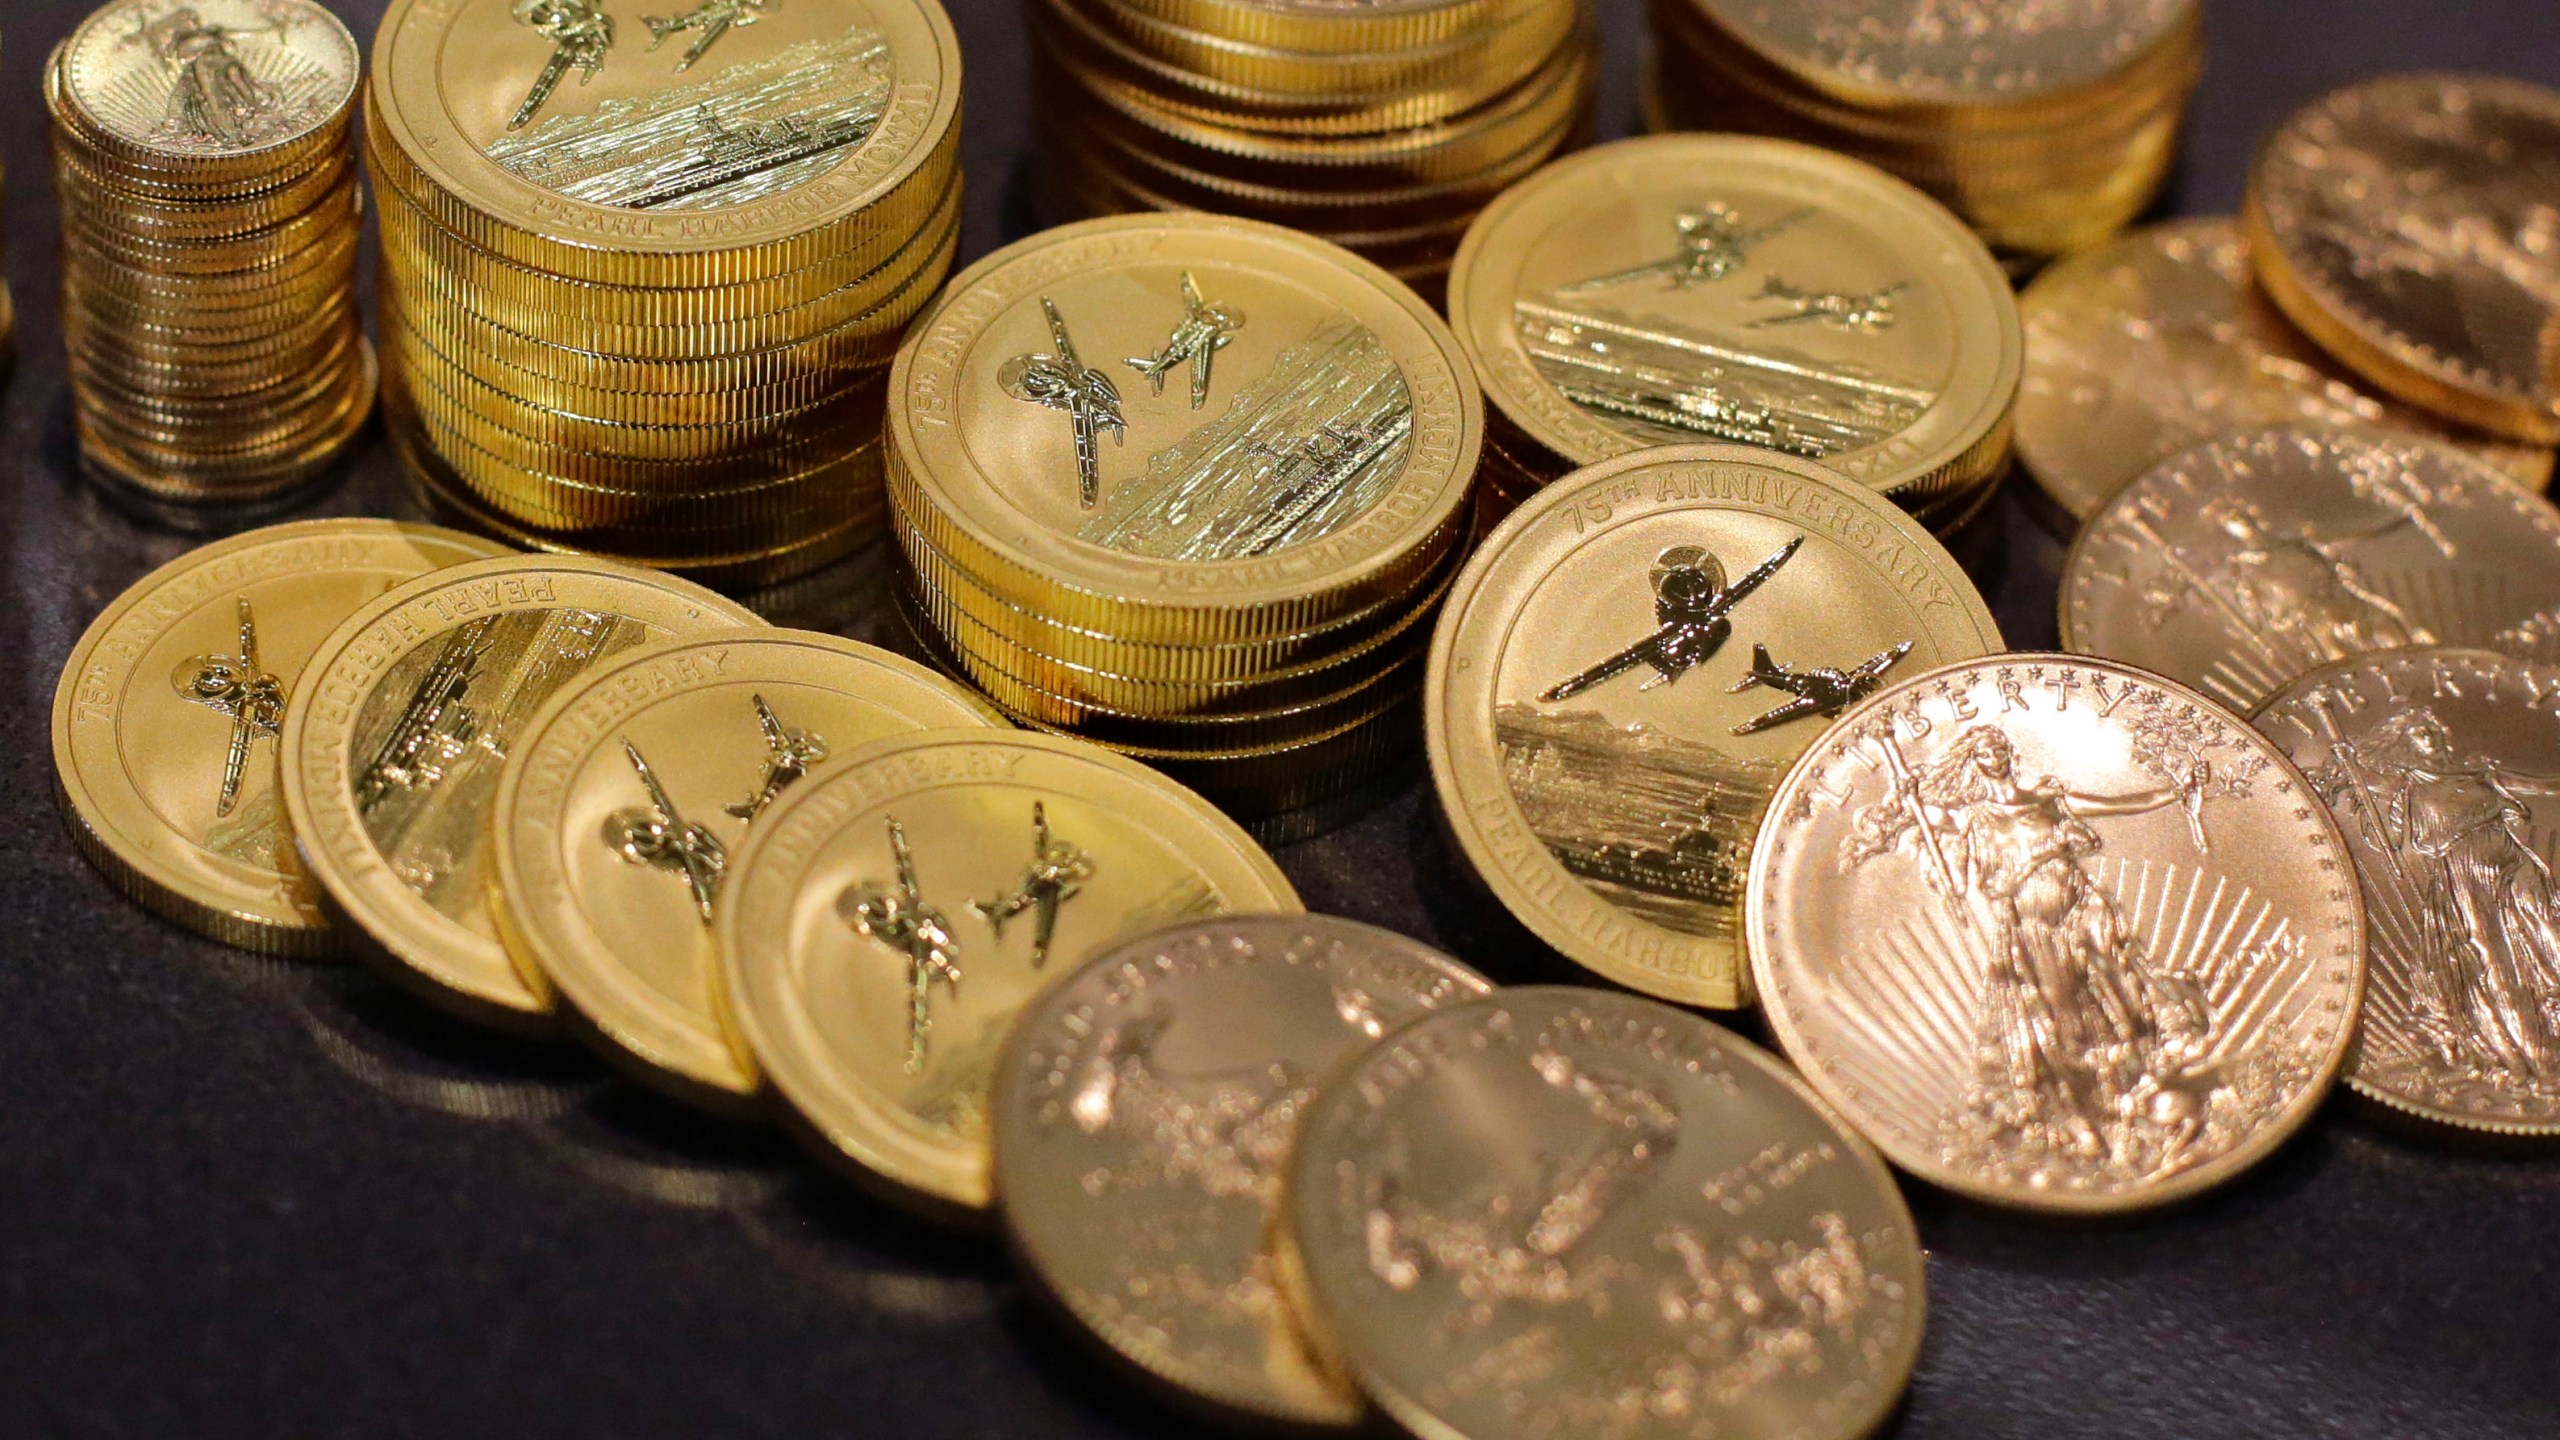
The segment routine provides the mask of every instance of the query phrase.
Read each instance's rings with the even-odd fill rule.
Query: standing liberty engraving
[[[1175,1019],[1170,1007],[1160,1002],[1111,1025],[1099,1036],[1064,1112],[1088,1136],[1120,1129],[1136,1141],[1136,1161],[1111,1170],[1111,1188],[1124,1189],[1153,1184],[1186,1184],[1214,1197],[1248,1197],[1268,1205],[1277,1199],[1279,1178],[1301,1115],[1314,1096],[1314,1079],[1283,1060],[1247,1070],[1188,1075],[1167,1070],[1157,1059],[1156,1047]]]
[[[784,725],[759,693],[751,697],[768,753],[756,788],[746,800],[724,806],[725,814],[751,823],[790,786],[805,776],[811,767],[826,760],[831,750],[825,737],[813,731]]]
[[[615,39],[613,20],[592,0],[516,0],[510,11],[514,19],[552,43],[553,49],[520,106],[507,123],[509,132],[523,129],[544,108],[560,82],[573,67],[579,71],[580,85],[588,84],[599,71]]]
[[[1161,396],[1166,375],[1177,366],[1189,365],[1190,409],[1203,409],[1208,397],[1215,354],[1232,342],[1233,334],[1246,322],[1243,313],[1233,308],[1212,304],[1204,299],[1190,270],[1184,270],[1180,281],[1185,313],[1162,348],[1151,356],[1128,358],[1125,363],[1149,380],[1152,394]]]
[[[1641,665],[1655,672],[1640,687],[1647,690],[1671,683],[1715,655],[1732,635],[1731,611],[1794,557],[1805,539],[1799,535],[1754,568],[1728,584],[1722,562],[1704,547],[1686,545],[1667,548],[1658,556],[1651,575],[1657,628],[1648,636],[1541,693],[1540,700],[1555,704],[1593,689]]]
[[[775,0],[703,0],[691,10],[672,17],[642,17],[651,35],[650,53],[654,53],[673,35],[690,30],[698,35],[674,66],[677,74],[691,69],[729,29],[751,27]]]
[[[217,796],[216,817],[228,817],[237,804],[251,751],[257,740],[278,738],[284,717],[286,700],[282,680],[265,670],[259,657],[257,633],[250,601],[243,595],[237,599],[238,654],[203,654],[183,662],[171,679],[180,698],[225,716],[231,723],[224,769]]]
[[[1054,939],[1061,905],[1077,896],[1096,870],[1095,858],[1074,843],[1053,837],[1042,802],[1034,801],[1032,814],[1033,830],[1032,861],[1020,881],[1010,891],[986,901],[969,900],[970,910],[988,922],[1000,940],[1006,923],[1027,911],[1033,913],[1035,926],[1031,960],[1034,969],[1043,967]]]
[[[1120,394],[1108,375],[1081,362],[1058,308],[1045,295],[1040,301],[1052,339],[1053,353],[1030,352],[1007,359],[997,372],[998,385],[1012,398],[1063,412],[1070,418],[1081,505],[1089,510],[1100,502],[1099,434],[1108,429],[1116,444],[1125,442],[1126,427]]]
[[[936,983],[956,991],[961,980],[960,947],[944,914],[922,898],[902,824],[893,816],[885,824],[897,874],[894,887],[866,881],[846,888],[837,898],[837,914],[860,935],[900,953],[907,962],[909,1005],[905,1069],[911,1075],[924,1071],[932,1020],[929,997]]]
[[[1764,686],[1792,697],[1772,710],[1732,726],[1731,734],[1745,736],[1771,729],[1807,715],[1833,717],[1880,686],[1885,674],[1913,648],[1912,641],[1902,641],[1847,669],[1820,667],[1798,669],[1774,660],[1765,645],[1754,644],[1751,670],[1727,688],[1733,694]]]
[[[182,6],[140,24],[133,37],[175,73],[163,129],[237,148],[257,143],[264,132],[260,122],[277,113],[281,101],[277,88],[258,78],[238,55],[233,42],[257,31],[231,29],[205,20],[196,9]],[[282,30],[292,20],[278,17],[263,30]]]
[[[1810,209],[1800,209],[1762,226],[1748,227],[1736,210],[1717,201],[1683,210],[1675,220],[1675,248],[1670,255],[1619,271],[1592,277],[1564,286],[1558,293],[1573,294],[1614,288],[1657,276],[1667,280],[1669,288],[1682,289],[1723,280],[1743,267],[1754,248],[1813,215]]]
[[[2206,501],[2198,513],[2215,535],[2218,554],[2204,555],[2166,544],[2146,521],[2136,518],[2131,527],[2156,545],[2164,569],[2144,593],[2152,622],[2161,623],[2190,596],[2218,609],[2254,647],[2276,652],[2294,674],[2322,662],[2369,651],[2435,643],[2435,636],[2378,587],[2354,558],[2355,546],[2406,527],[2422,528],[2423,516],[2404,512],[2363,528],[2326,530],[2308,521],[2281,525],[2245,497],[2225,492]],[[2455,558],[2450,542],[2433,533],[2430,538],[2447,560]]]
[[[1869,292],[1828,292],[1797,290],[1773,274],[1766,278],[1756,298],[1763,301],[1775,300],[1792,307],[1784,312],[1752,320],[1751,329],[1818,321],[1843,331],[1870,333],[1892,328],[1900,319],[1894,297],[1908,287],[1907,282],[1897,282]]]
[[[684,879],[699,917],[706,926],[711,922],[728,861],[724,844],[706,827],[686,820],[674,805],[661,782],[632,741],[623,740],[623,750],[648,793],[649,806],[618,809],[604,821],[603,840],[627,863],[671,872]]]

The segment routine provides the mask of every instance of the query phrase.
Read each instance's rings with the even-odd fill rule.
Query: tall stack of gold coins
[[[2021,262],[2083,248],[2120,228],[2145,209],[2166,178],[2186,104],[2200,72],[2202,47],[2197,0],[2114,0],[2075,6],[1982,5],[1978,23],[1955,22],[1928,0],[1651,0],[1655,48],[1642,84],[1649,128],[1756,132],[1798,139],[1857,156],[1899,175],[1951,206],[2003,253]]]
[[[888,476],[895,530],[906,564],[904,593],[926,646],[1019,722],[1100,742],[1164,769],[1236,813],[1266,814],[1319,804],[1378,775],[1419,744],[1415,705],[1432,613],[1466,543],[1482,428],[1481,400],[1454,337],[1409,286],[1341,249],[1276,226],[1222,216],[1155,214],[1092,220],[1031,237],[967,269],[902,348],[890,383]]]
[[[292,491],[325,470],[370,415],[375,389],[375,360],[359,329],[353,286],[360,208],[349,122],[362,64],[354,39],[332,14],[308,0],[120,0],[93,13],[51,56],[45,80],[63,237],[62,314],[83,465],[92,476],[161,501],[255,501]]]
[[[1292,0],[1275,5],[1222,0],[1024,0],[1035,37],[1035,92],[1048,208],[1059,217],[1186,209],[1245,216],[1302,229],[1349,248],[1418,286],[1437,284],[1469,219],[1499,190],[1580,141],[1588,128],[1597,32],[1577,0],[1436,0],[1378,8]]]
[[[587,0],[400,0],[382,22],[369,101],[368,146],[382,214],[386,420],[418,487],[448,515],[524,545],[602,554],[735,587],[768,584],[844,556],[878,534],[882,513],[879,432],[887,364],[906,326],[946,275],[957,240],[959,60],[949,21],[935,0],[707,0],[663,14],[617,15]]]

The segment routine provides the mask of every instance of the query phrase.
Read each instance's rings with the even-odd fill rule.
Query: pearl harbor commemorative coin
[[[2269,741],[2201,694],[2131,667],[2058,654],[2009,654],[1918,673],[1868,699],[1815,741],[1779,787],[1752,858],[1746,925],[1761,998],[1772,1028],[1807,1080],[1898,1166],[1931,1183],[1993,1204],[2053,1212],[2119,1213],[2171,1202],[2229,1180],[2268,1155],[2307,1120],[2331,1085],[2355,1029],[2365,970],[2363,916],[2350,852],[2317,795]]]

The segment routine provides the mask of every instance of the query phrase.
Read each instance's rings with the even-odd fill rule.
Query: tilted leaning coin
[[[547,1022],[555,997],[525,981],[498,938],[489,903],[487,840],[501,768],[525,725],[553,694],[599,664],[641,646],[764,627],[750,611],[687,582],[598,560],[548,556],[498,559],[430,575],[388,592],[344,620],[312,653],[299,703],[283,724],[279,750],[284,808],[302,860],[324,890],[324,906],[344,939],[425,997],[480,1020],[522,1028]]]
[[[528,722],[502,773],[492,807],[491,881],[498,929],[529,987],[557,988],[618,1056],[638,1060],[643,1075],[690,1098],[732,1101],[758,1087],[751,1061],[735,1049],[721,1022],[712,920],[731,856],[755,823],[814,768],[874,740],[919,730],[1000,723],[984,703],[911,661],[867,645],[813,633],[773,631],[722,635],[634,653],[583,675]]]
[[[1896,1402],[1917,1357],[1925,1315],[1923,1255],[1910,1215],[1883,1164],[1779,1062],[1709,1022],[1642,998],[1578,988],[1529,986],[1441,1010],[1392,1033],[1324,1086],[1305,1115],[1283,1202],[1282,1274],[1341,1366],[1406,1432],[1429,1437],[1600,1435],[1637,1440],[1749,1435],[1844,1440],[1869,1434]]]
[[[1901,674],[1997,651],[2002,642],[1986,605],[1951,555],[1891,503],[1816,464],[1735,445],[1653,448],[1594,466],[1547,487],[1489,537],[1458,580],[1436,631],[1424,696],[1429,756],[1440,804],[1461,849],[1499,899],[1542,940],[1609,979],[1677,1002],[1734,1007],[1750,999],[1736,926],[1750,841],[1781,771],[1845,707]]]
[[[2253,717],[2258,728],[2282,747],[2328,804],[2355,859],[2365,901],[2370,975],[2360,1034],[2347,1059],[2346,1081],[2360,1093],[2440,1123],[2494,1132],[2560,1135],[2560,786],[2560,666],[2459,649],[2416,649],[2357,657],[2313,671],[2277,694]]]
[[[322,638],[367,601],[430,570],[505,554],[504,546],[436,527],[377,520],[331,519],[271,526],[201,546],[140,579],[95,618],[67,659],[52,705],[52,741],[58,793],[75,839],[118,889],[155,912],[223,942],[272,953],[324,953],[332,942],[308,876],[293,855],[276,784],[277,739],[288,712],[302,701],[302,670]]]
[[[2057,654],[2010,654],[1916,675],[1866,701],[1815,742],[1780,786],[1752,859],[1747,920],[1753,963],[1770,1024],[1807,1079],[1898,1165],[1935,1184],[1995,1203],[2050,1211],[2111,1212],[2163,1203],[2219,1184],[2260,1160],[2303,1124],[2329,1087],[2353,1032],[2364,974],[2362,912],[2346,845],[2311,789],[2263,736],[2198,693],[2131,667]]]
[[[1433,1008],[1488,993],[1490,984],[1467,967],[1410,939],[1350,920],[1316,916],[1233,916],[1176,926],[1103,951],[1023,1013],[1001,1059],[992,1111],[996,1194],[1010,1237],[1050,1295],[1117,1353],[1180,1393],[1259,1417],[1310,1426],[1349,1426],[1360,1417],[1359,1396],[1313,1358],[1275,1284],[1268,1244],[1285,1162],[1319,1080],[1388,1031]]]
[[[2191,684],[2243,713],[2295,676],[2329,661],[2376,650],[2431,644],[2478,645],[2524,656],[2560,659],[2560,509],[2449,448],[2410,437],[2307,423],[2225,435],[2163,460],[2120,490],[2085,526],[2060,577],[2060,632],[2065,648],[2127,661]]]

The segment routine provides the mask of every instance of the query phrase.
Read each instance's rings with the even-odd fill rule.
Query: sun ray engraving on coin
[[[194,7],[180,6],[155,16],[139,18],[129,42],[147,48],[174,76],[164,128],[169,134],[211,141],[224,148],[237,149],[253,143],[253,137],[272,124],[283,99],[278,87],[258,78],[242,60],[233,42],[255,32],[209,22]],[[280,32],[302,18],[277,8],[260,31]]]
[[[1812,216],[1811,209],[1794,210],[1769,223],[1751,227],[1731,206],[1709,202],[1682,210],[1675,219],[1675,247],[1672,254],[1625,269],[1585,278],[1560,287],[1558,294],[1576,294],[1612,288],[1659,276],[1673,290],[1724,280],[1744,266],[1752,249]]]
[[[1728,692],[1737,694],[1757,688],[1769,688],[1790,697],[1774,709],[1736,724],[1729,733],[1739,736],[1751,735],[1814,714],[1830,719],[1880,686],[1886,673],[1912,650],[1912,642],[1905,639],[1848,668],[1813,666],[1800,669],[1774,659],[1765,644],[1755,644],[1751,670],[1728,686]]]
[[[1097,870],[1096,858],[1073,842],[1052,835],[1043,802],[1035,801],[1032,808],[1032,861],[1014,887],[992,899],[968,901],[970,910],[987,921],[1000,940],[1008,922],[1029,911],[1035,917],[1031,964],[1036,969],[1045,966],[1056,931],[1061,906],[1078,895]]]
[[[692,9],[671,17],[643,16],[643,22],[651,34],[650,52],[654,53],[676,34],[691,31],[697,35],[673,67],[678,74],[691,69],[730,29],[752,26],[775,0],[704,0]]]
[[[1127,429],[1118,389],[1104,372],[1082,363],[1055,302],[1043,296],[1041,302],[1054,350],[1017,355],[1005,362],[996,375],[998,385],[1014,399],[1060,411],[1070,418],[1081,505],[1090,510],[1100,501],[1099,436],[1107,429],[1116,443],[1124,443]]]
[[[286,697],[282,679],[265,669],[259,657],[256,625],[250,600],[244,595],[237,599],[238,653],[198,655],[183,663],[171,680],[181,698],[230,719],[231,726],[215,810],[216,818],[229,817],[237,803],[252,748],[258,740],[277,738],[283,722]]]
[[[646,790],[649,804],[642,807],[628,807],[613,812],[604,823],[602,838],[626,863],[668,871],[687,885],[695,909],[705,926],[711,923],[727,860],[726,847],[711,829],[685,819],[635,744],[625,738],[621,747]]]
[[[1859,292],[1829,292],[1798,289],[1774,274],[1766,278],[1755,298],[1762,301],[1776,301],[1789,309],[1749,321],[1749,329],[1816,322],[1843,331],[1870,333],[1892,328],[1900,319],[1894,297],[1909,288],[1907,282],[1895,282],[1875,290]]]
[[[922,898],[903,826],[893,815],[885,823],[896,870],[894,886],[866,880],[841,892],[837,902],[838,915],[859,934],[904,955],[908,969],[905,1068],[909,1074],[920,1074],[925,1066],[932,1023],[931,994],[937,983],[956,992],[962,980],[960,944],[943,912]]]
[[[578,70],[581,86],[591,81],[600,70],[616,36],[613,21],[594,0],[516,0],[510,11],[515,19],[551,43],[553,49],[506,128],[511,132],[523,129],[545,107],[561,81],[573,67]]]
[[[1801,548],[1804,538],[1799,536],[1728,584],[1722,561],[1706,547],[1685,545],[1664,550],[1656,559],[1651,576],[1657,628],[1646,637],[1543,691],[1538,698],[1545,703],[1561,703],[1642,666],[1654,671],[1638,688],[1649,690],[1669,684],[1718,653],[1732,634],[1731,611],[1781,569]]]
[[[1151,393],[1161,396],[1167,374],[1177,367],[1188,366],[1190,385],[1190,409],[1202,409],[1207,401],[1216,353],[1231,343],[1234,334],[1246,321],[1241,311],[1205,300],[1190,269],[1180,275],[1184,314],[1163,346],[1152,355],[1131,357],[1123,362],[1150,381]]]
[[[233,155],[295,140],[340,112],[358,79],[362,62],[350,35],[316,7],[263,0],[129,0],[102,8],[65,43],[57,70],[69,99],[107,133],[160,152],[201,157]]]
[[[811,766],[824,762],[831,752],[827,737],[812,730],[784,725],[761,693],[750,696],[767,753],[757,785],[747,799],[724,806],[725,814],[751,823],[791,785],[805,776]]]

